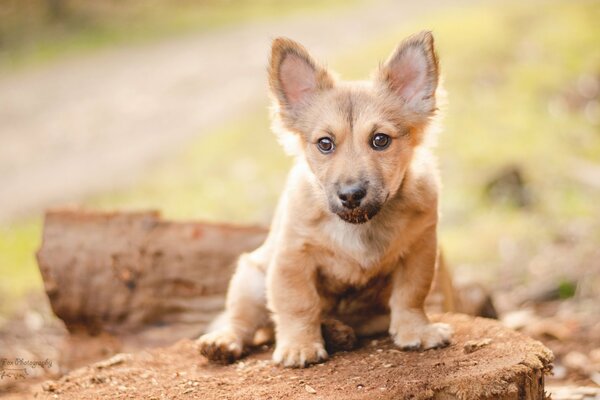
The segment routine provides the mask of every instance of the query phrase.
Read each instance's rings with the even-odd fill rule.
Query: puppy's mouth
[[[370,205],[366,205],[366,206],[354,208],[355,209],[339,209],[335,212],[340,218],[346,222],[354,224],[361,224],[365,223],[374,217],[380,210],[381,206]]]

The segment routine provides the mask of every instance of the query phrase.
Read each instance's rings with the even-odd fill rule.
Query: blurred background
[[[449,100],[438,150],[443,180],[441,242],[456,280],[473,280],[488,288],[505,323],[546,341],[559,356],[555,379],[600,386],[600,22],[600,2],[591,0],[537,1],[473,1],[257,0],[119,0],[0,0],[0,338],[21,322],[32,329],[51,322],[34,256],[40,241],[44,208],[71,204],[107,210],[159,209],[167,217],[268,225],[290,163],[269,130],[266,66],[270,40],[282,34],[298,40],[346,79],[364,79],[405,36],[426,28],[434,31]]]

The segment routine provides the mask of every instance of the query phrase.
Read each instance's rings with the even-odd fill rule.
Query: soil
[[[272,348],[267,345],[253,350],[249,356],[236,363],[226,366],[211,364],[198,354],[197,346],[190,340],[183,340],[170,347],[150,350],[134,354],[119,354],[107,360],[76,370],[60,379],[44,383],[36,397],[46,399],[114,399],[119,398],[176,399],[200,398],[205,399],[279,399],[283,398],[328,399],[353,399],[430,398],[435,393],[457,395],[461,398],[494,398],[511,387],[507,382],[529,382],[525,377],[537,376],[533,386],[539,389],[537,385],[548,368],[552,355],[542,344],[516,332],[504,328],[496,321],[459,315],[445,315],[434,319],[452,324],[455,333],[452,344],[448,348],[417,352],[401,352],[385,337],[362,340],[357,351],[335,353],[327,362],[304,369],[286,369],[273,365],[270,360]]]

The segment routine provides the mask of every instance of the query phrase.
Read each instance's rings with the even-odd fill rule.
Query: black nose
[[[349,185],[341,188],[338,192],[338,196],[341,201],[343,206],[350,209],[354,209],[360,205],[362,199],[366,196],[367,192],[365,187],[361,185]]]

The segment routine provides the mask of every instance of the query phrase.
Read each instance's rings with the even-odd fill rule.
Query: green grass
[[[516,279],[527,279],[526,263],[546,244],[556,239],[571,221],[581,221],[588,228],[587,245],[600,241],[600,210],[597,190],[572,179],[573,162],[583,160],[597,164],[600,159],[600,133],[597,123],[586,119],[584,109],[578,104],[558,107],[559,112],[548,112],[572,97],[582,76],[599,76],[600,7],[594,2],[545,2],[543,12],[535,5],[485,6],[430,16],[373,42],[371,46],[340,56],[331,64],[346,78],[362,78],[387,55],[402,37],[424,28],[432,29],[435,33],[449,97],[443,133],[439,139],[439,150],[444,186],[442,209],[441,241],[451,263],[472,276],[491,281],[508,262]],[[141,182],[128,190],[103,195],[88,201],[88,205],[108,209],[158,208],[168,217],[267,223],[291,162],[283,153],[270,131],[265,107],[261,104],[252,112],[207,135],[201,136],[180,155],[156,165]],[[40,223],[34,220],[0,232],[0,269],[3,285],[14,293],[40,285],[31,253],[38,243]],[[490,176],[508,164],[519,165],[535,198],[530,209],[522,209],[503,203],[494,203],[485,198],[483,189]],[[520,257],[506,255],[507,250],[518,253]]]
[[[209,0],[197,1],[175,0],[130,0],[126,1],[110,0],[102,1],[60,0],[65,6],[60,13],[52,13],[48,7],[49,0],[9,0],[0,5],[0,69],[8,70],[17,69],[69,56],[79,56],[84,52],[126,44],[138,44],[190,32],[198,33],[250,21],[258,22],[284,16],[328,11],[355,4],[358,0],[347,2],[340,0],[319,1],[315,0]]]
[[[35,217],[34,219],[3,227],[0,228],[0,316],[9,312],[17,299],[24,295],[30,290],[41,287],[41,280],[35,260],[35,252],[38,248],[41,235],[41,221]]]

